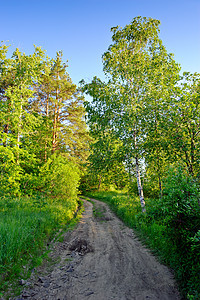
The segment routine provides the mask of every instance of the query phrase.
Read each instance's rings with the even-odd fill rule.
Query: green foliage
[[[23,265],[26,269],[28,263],[35,265],[41,261],[41,254],[45,244],[50,240],[56,231],[72,219],[79,206],[77,195],[81,172],[88,155],[88,148],[89,134],[84,120],[85,110],[83,106],[84,98],[80,94],[77,88],[72,82],[66,70],[67,65],[62,62],[62,53],[58,52],[55,59],[48,58],[41,49],[36,46],[33,54],[27,55],[16,49],[11,58],[7,58],[7,47],[3,45],[0,48],[0,112],[1,116],[0,125],[0,262],[0,282],[3,290],[9,284],[9,280],[19,275],[22,276]]]
[[[171,267],[174,271],[184,297],[191,299],[199,299],[200,292],[199,279],[200,265],[199,261],[200,255],[200,235],[199,231],[200,219],[200,207],[198,203],[199,197],[198,187],[192,178],[181,168],[179,169],[171,169],[166,180],[164,191],[164,196],[161,198],[148,198],[146,201],[146,214],[141,213],[138,197],[132,195],[131,197],[121,192],[96,192],[88,193],[86,195],[106,202],[127,225],[135,229],[139,237],[159,256],[162,261]]]
[[[18,235],[26,236],[25,221],[27,216],[27,227],[37,236],[35,226],[29,222],[30,217],[34,220],[40,231],[40,225],[46,223],[44,214],[48,211],[54,227],[60,222],[71,218],[71,212],[77,209],[77,195],[80,176],[84,174],[81,181],[81,191],[108,189],[129,190],[129,197],[117,192],[96,194],[104,198],[127,224],[137,229],[149,245],[155,249],[169,265],[175,269],[185,295],[190,299],[197,299],[200,292],[197,280],[197,270],[199,270],[199,182],[200,174],[199,103],[200,75],[187,73],[179,76],[180,67],[175,61],[172,54],[168,54],[159,36],[160,21],[150,18],[135,17],[131,23],[123,28],[119,26],[112,28],[112,43],[103,55],[103,68],[108,80],[103,82],[95,76],[90,84],[83,83],[82,90],[91,96],[94,100],[85,103],[77,88],[72,82],[67,71],[67,66],[62,60],[62,52],[58,52],[55,59],[48,58],[41,49],[36,46],[33,54],[27,55],[16,49],[11,58],[7,58],[8,46],[0,45],[0,197],[6,195],[11,198],[3,199],[1,204],[5,227],[0,223],[4,237],[9,232],[17,250],[15,229],[20,223]],[[2,239],[1,250],[3,263],[11,262],[14,252],[10,252]],[[16,202],[11,197],[31,194],[31,205],[27,199],[27,209],[21,201]],[[138,188],[141,204],[144,209],[143,189],[147,199],[146,214],[140,212],[138,200],[135,196]],[[27,239],[21,238],[22,248],[34,242],[27,232]],[[186,168],[190,175],[182,168],[168,170],[170,165],[176,166],[177,162]],[[85,120],[85,108],[88,122],[92,138],[89,135]],[[52,229],[45,229],[48,236]],[[89,141],[92,145],[89,157]],[[25,247],[22,253],[30,252]],[[15,251],[18,256],[21,250]]]
[[[78,188],[80,177],[80,172],[78,166],[73,162],[68,161],[65,156],[54,154],[40,169],[36,184],[36,189],[40,190],[46,194],[50,194],[55,197],[61,198],[62,199],[63,197],[68,199],[68,201],[74,200],[75,201],[77,197]]]
[[[94,99],[90,102],[86,103],[86,109],[88,113],[88,121],[92,133],[98,140],[97,144],[102,139],[113,136],[121,142],[119,161],[125,165],[130,174],[136,175],[142,209],[145,210],[145,206],[143,194],[143,190],[140,177],[141,169],[141,161],[147,160],[147,168],[152,160],[156,168],[156,172],[160,182],[163,175],[163,168],[164,156],[160,145],[161,137],[161,118],[163,108],[167,110],[169,106],[165,106],[167,99],[173,99],[175,86],[179,77],[179,66],[174,60],[172,54],[168,54],[162,42],[159,38],[159,27],[160,21],[150,18],[135,17],[131,23],[122,28],[118,26],[111,29],[112,33],[112,43],[103,55],[103,69],[108,79],[107,82],[103,82],[98,78],[94,76],[92,82],[83,86],[83,90]],[[104,163],[110,158],[109,151],[105,151]],[[96,162],[99,158],[100,157],[96,157]]]
[[[187,174],[181,166],[177,169],[173,168],[169,170],[169,174],[164,185],[164,193],[163,197],[160,201],[162,210],[165,217],[164,221],[167,226],[167,231],[171,241],[173,241],[174,246],[179,257],[179,267],[178,278],[181,282],[182,286],[186,289],[188,284],[192,285],[194,289],[200,292],[199,285],[196,281],[200,267],[199,259],[200,253],[200,242],[199,238],[200,218],[200,210],[199,199],[200,197],[199,188],[192,176]]]
[[[67,66],[62,60],[62,52],[58,52],[55,59],[51,59],[45,56],[44,51],[37,47],[32,55],[27,55],[16,49],[10,59],[6,59],[7,47],[1,45],[0,50],[1,55],[0,68],[0,111],[1,115],[0,126],[0,163],[1,173],[0,194],[16,195],[25,194],[34,194],[36,190],[42,190],[48,194],[52,193],[56,198],[59,194],[61,198],[66,194],[71,199],[76,199],[78,182],[80,174],[78,168],[83,171],[89,149],[88,142],[90,138],[84,119],[85,110],[83,106],[84,98],[80,94],[76,86],[72,82],[66,70]]]
[[[6,148],[1,145],[0,146],[0,168],[1,172],[0,189],[0,196],[5,195],[3,194],[18,195],[20,194],[20,180],[22,176],[22,170],[20,166],[16,164],[15,157],[16,152],[15,149]]]
[[[198,199],[200,195],[198,186],[193,177],[187,174],[183,167],[179,166],[178,169],[172,168],[169,169],[169,174],[165,180],[163,193],[163,197],[161,201],[163,205],[163,209],[169,217],[169,224],[173,223],[177,218],[180,222],[180,226],[185,222],[182,222],[181,217],[186,217],[186,219],[192,217],[197,214],[199,207]]]
[[[29,271],[40,262],[43,260],[41,256],[44,250],[44,246],[51,241],[58,229],[63,228],[73,220],[76,208],[66,197],[61,200],[49,197],[45,197],[39,193],[33,197],[23,197],[19,198],[13,197],[1,197],[0,200],[0,281],[1,291],[5,291],[10,284],[9,281],[20,277],[25,278],[29,275],[24,273],[24,266],[26,266]]]
[[[69,75],[67,72],[67,65],[62,60],[62,52],[58,52],[54,60],[45,60],[45,71],[40,78],[40,83],[34,86],[35,94],[31,101],[31,109],[34,113],[36,111],[41,118],[42,116],[42,121],[32,142],[39,140],[41,147],[38,149],[34,149],[37,156],[42,160],[47,160],[55,151],[65,153],[78,164],[84,163],[88,155],[88,146],[89,134],[84,120],[85,110],[83,106],[84,98],[80,94],[75,84],[73,84]]]

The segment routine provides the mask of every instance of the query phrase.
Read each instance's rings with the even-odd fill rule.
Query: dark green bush
[[[163,214],[165,217],[164,221],[167,226],[167,233],[168,237],[173,243],[177,253],[179,262],[177,276],[184,290],[190,290],[189,293],[194,294],[190,286],[200,294],[199,273],[200,275],[200,241],[199,237],[200,221],[200,209],[199,202],[200,195],[198,186],[193,177],[186,173],[183,168],[180,167],[176,169],[170,169],[164,185],[163,196],[160,202],[162,208]]]

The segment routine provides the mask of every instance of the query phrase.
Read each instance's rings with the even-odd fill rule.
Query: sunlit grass
[[[29,270],[38,264],[40,264],[42,260],[41,255],[43,256],[44,248],[55,235],[56,232],[61,228],[66,228],[66,226],[74,217],[74,213],[77,208],[77,201],[65,199],[61,200],[59,199],[45,198],[40,195],[33,197],[11,198],[12,197],[0,198],[0,291],[5,290],[11,281],[18,276],[22,276],[24,270],[26,265],[29,264]]]

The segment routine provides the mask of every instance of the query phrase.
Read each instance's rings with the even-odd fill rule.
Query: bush
[[[179,167],[177,170],[173,168],[169,170],[169,174],[165,181],[162,199],[160,201],[165,219],[164,221],[167,226],[167,231],[168,237],[174,245],[179,261],[177,276],[182,286],[185,290],[191,289],[190,293],[195,294],[197,291],[200,295],[199,275],[200,271],[200,263],[199,259],[200,255],[200,241],[199,237],[200,219],[200,207],[198,202],[200,195],[198,186],[193,178],[185,172],[183,168]]]
[[[20,180],[22,175],[22,171],[21,167],[17,164],[16,163],[15,158],[15,154],[13,150],[14,149],[7,148],[0,145],[0,168],[1,172],[0,183],[0,196],[7,194],[12,195],[20,195]]]
[[[39,174],[36,180],[35,185],[35,189],[43,192],[46,194],[50,194],[55,197],[62,199],[63,198],[68,199],[68,201],[72,201],[77,200],[77,196],[80,177],[80,173],[78,167],[71,161],[70,161],[65,157],[61,155],[55,155],[48,159],[48,160],[40,169]]]
[[[173,169],[170,170],[165,182],[162,199],[160,201],[162,205],[162,209],[164,213],[166,219],[165,221],[168,227],[171,236],[179,252],[185,251],[188,246],[191,247],[188,243],[190,239],[196,234],[199,228],[200,222],[200,207],[198,201],[200,196],[198,187],[196,183],[192,177],[186,174],[182,168],[178,168],[177,170]]]

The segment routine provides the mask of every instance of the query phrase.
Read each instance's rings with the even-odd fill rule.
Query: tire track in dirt
[[[101,211],[100,217],[93,217],[93,204],[87,201],[84,201],[85,210],[77,228],[70,233],[66,232],[64,236],[64,242],[55,244],[50,256],[54,260],[60,260],[49,269],[43,266],[39,271],[42,275],[33,277],[28,284],[31,287],[26,287],[23,291],[20,297],[14,299],[53,300],[80,300],[84,299],[95,300],[108,300],[112,299],[121,300],[142,300],[146,299],[150,300],[173,300],[180,299],[173,277],[169,270],[166,266],[160,264],[152,254],[139,241],[131,229],[127,227],[113,214],[105,203],[92,199],[95,207]]]

